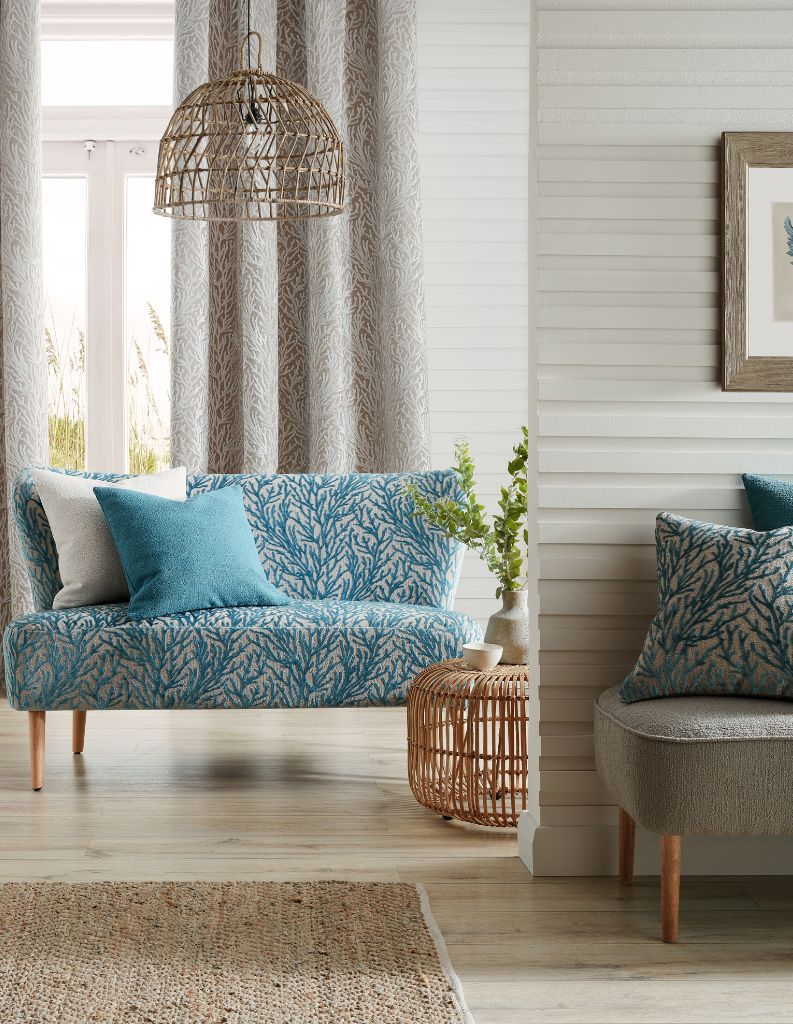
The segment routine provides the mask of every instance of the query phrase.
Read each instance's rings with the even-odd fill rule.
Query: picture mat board
[[[793,357],[793,266],[790,266],[790,297],[785,288],[786,237],[782,223],[775,230],[774,219],[775,207],[785,216],[781,207],[788,208],[793,217],[793,168],[770,168],[749,166],[747,170],[746,199],[746,311],[747,353],[748,357],[761,356]],[[786,313],[791,319],[781,319]],[[775,285],[778,292],[775,301]],[[779,260],[783,265],[777,269]]]

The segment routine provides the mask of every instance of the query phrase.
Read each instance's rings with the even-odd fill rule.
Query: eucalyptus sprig
[[[415,506],[414,515],[422,517],[449,537],[458,540],[471,550],[476,551],[499,583],[495,596],[522,589],[526,582],[523,570],[528,544],[527,511],[528,483],[527,473],[528,453],[528,426],[523,426],[521,440],[513,447],[513,457],[508,464],[509,481],[501,490],[498,506],[500,511],[489,525],[484,506],[479,503],[476,495],[475,466],[469,444],[465,439],[455,442],[455,467],[463,494],[462,500],[446,499],[429,500],[421,494],[415,483],[409,482],[405,487]]]

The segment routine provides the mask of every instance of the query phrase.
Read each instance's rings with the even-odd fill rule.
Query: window
[[[44,336],[48,371],[48,409],[51,464],[66,468],[85,468],[85,368],[87,216],[87,190],[85,177],[50,176],[44,178],[42,195],[43,215],[43,273],[46,284]]]
[[[45,38],[42,43],[42,87],[45,129],[43,203],[44,279],[46,302],[45,348],[47,353],[50,454],[52,465],[110,471],[153,472],[169,464],[170,401],[169,364],[170,302],[170,222],[151,213],[158,141],[171,107],[172,47],[171,39]],[[137,124],[146,132],[143,138],[124,139]]]
[[[152,214],[154,175],[126,176],[125,187],[125,241],[124,264],[125,314],[125,343],[127,363],[127,422],[129,470],[136,473],[153,472],[167,465],[169,457],[170,384],[169,377],[170,291],[170,221]]]
[[[170,222],[151,213],[157,145],[150,142],[105,143],[87,149],[83,143],[49,143],[44,149],[44,271],[47,319],[45,335],[49,373],[50,454],[53,464],[65,467],[153,472],[169,463]]]
[[[168,105],[172,102],[173,80],[173,45],[170,39],[53,39],[42,41],[42,105],[46,107],[73,106],[125,106]]]

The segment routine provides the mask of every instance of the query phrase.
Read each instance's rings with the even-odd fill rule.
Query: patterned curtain
[[[263,223],[173,223],[172,391],[172,459],[192,471],[229,472],[266,471],[299,472],[400,471],[426,468],[429,460],[429,442],[415,80],[416,43],[415,0],[252,0],[251,27],[264,35],[263,67],[304,85],[326,104],[345,142],[346,210],[341,216],[301,222]],[[208,78],[221,77],[236,66],[246,18],[246,0],[176,0],[175,102]]]
[[[0,473],[6,497],[0,508],[0,632],[12,616],[29,608],[30,590],[11,509],[11,484],[18,471],[27,464],[48,462],[46,365],[43,341],[43,296],[41,276],[41,152],[39,4],[26,0],[0,0]]]

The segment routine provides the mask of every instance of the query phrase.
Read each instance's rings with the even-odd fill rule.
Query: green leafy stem
[[[428,500],[413,482],[406,483],[406,491],[415,504],[414,515],[422,517],[449,537],[457,540],[478,554],[498,581],[497,595],[522,589],[526,584],[524,569],[528,545],[527,512],[528,481],[527,476],[528,448],[528,426],[523,426],[521,440],[513,447],[513,456],[508,465],[509,481],[501,489],[498,505],[500,511],[489,524],[484,507],[476,500],[475,465],[467,440],[458,440],[455,444],[455,470],[459,478],[463,495],[461,500],[446,499]]]

